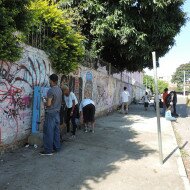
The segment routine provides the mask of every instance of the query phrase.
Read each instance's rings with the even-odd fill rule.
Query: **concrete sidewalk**
[[[109,116],[97,119],[95,134],[79,132],[76,140],[64,143],[62,151],[50,157],[43,157],[38,155],[38,150],[31,148],[24,148],[2,156],[0,164],[0,190],[6,189],[15,190],[105,190],[184,190],[183,174],[179,173],[177,161],[179,155],[177,153],[177,147],[172,128],[169,122],[162,119],[163,145],[163,150],[165,161],[164,165],[160,166],[158,154],[156,116],[153,108],[145,113],[143,107],[135,104],[130,107],[130,114],[125,116],[121,114],[115,113]]]

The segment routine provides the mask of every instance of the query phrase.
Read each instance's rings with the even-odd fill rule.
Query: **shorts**
[[[90,122],[94,122],[95,120],[95,106],[93,104],[89,104],[84,107],[83,108],[83,119],[84,123]]]
[[[149,104],[148,102],[145,102],[144,105],[145,108],[147,108]]]

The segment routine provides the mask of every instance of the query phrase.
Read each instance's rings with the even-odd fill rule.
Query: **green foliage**
[[[144,75],[143,80],[144,87],[145,85],[146,87],[147,88],[151,90],[151,92],[153,92],[154,86],[154,81],[153,77],[148,75]]]
[[[65,12],[57,8],[57,4],[52,4],[50,5],[49,1],[45,0],[36,0],[31,3],[29,9],[33,15],[33,24],[31,27],[31,31],[34,26],[37,29],[41,25],[45,26],[45,30],[47,34],[43,40],[42,49],[48,53],[54,68],[55,68],[58,73],[68,73],[75,70],[78,66],[78,62],[79,63],[83,57],[84,53],[84,47],[83,43],[84,37],[80,33],[73,29],[73,24],[71,19],[65,16]]]
[[[169,88],[167,87],[169,86],[167,82],[160,80],[158,80],[158,90],[160,94],[163,93],[165,88]],[[154,89],[154,91],[155,91],[155,90]]]
[[[0,60],[6,61],[10,61],[14,62],[20,58],[22,52],[22,48],[18,46],[19,42],[23,42],[23,39],[21,34],[17,32],[18,30],[22,31],[26,31],[27,27],[27,23],[30,18],[30,14],[27,10],[26,6],[28,5],[29,1],[30,0],[16,0],[18,1],[12,0],[0,0]]]
[[[71,7],[77,7],[75,13],[81,15],[84,22],[80,22],[83,34],[87,37],[87,48],[95,53],[101,58],[121,70],[127,69],[131,71],[141,70],[147,67],[152,68],[151,52],[156,51],[158,57],[164,56],[174,44],[174,38],[184,24],[186,19],[185,13],[182,11],[181,7],[185,0],[179,0],[167,1],[161,0],[153,1],[143,0],[145,1],[137,0],[138,1],[130,0],[118,0],[120,1],[112,0],[107,1],[99,0],[79,0],[77,1],[67,0],[67,8],[69,3],[72,4]]]
[[[155,93],[155,86],[154,79],[153,77],[148,75],[144,75],[143,82],[144,85],[154,93]],[[162,80],[158,80],[158,89],[159,93],[163,93],[164,89],[167,88],[168,88],[168,83]]]
[[[176,70],[176,71],[172,77],[172,82],[176,84],[177,84],[178,88],[182,89],[181,88],[182,84],[183,86],[184,80],[184,70],[186,73],[186,82],[190,80],[190,63],[186,63],[188,64],[183,64],[179,66]]]

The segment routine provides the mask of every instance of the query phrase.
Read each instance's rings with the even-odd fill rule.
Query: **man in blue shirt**
[[[44,147],[44,151],[41,152],[41,155],[52,155],[53,153],[53,151],[59,151],[60,149],[60,116],[59,114],[62,102],[62,92],[61,88],[57,86],[58,80],[58,76],[54,74],[53,74],[49,77],[50,81],[50,86],[52,87],[48,90],[47,95],[47,99],[44,99],[45,109],[45,119],[43,131],[43,137]]]

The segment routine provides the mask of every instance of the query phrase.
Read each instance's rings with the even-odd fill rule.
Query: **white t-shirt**
[[[91,104],[95,105],[94,101],[93,101],[90,99],[83,99],[81,103],[80,102],[80,106],[79,111],[82,111],[83,107],[87,106],[87,105]]]
[[[147,103],[149,102],[148,95],[145,95],[144,98],[144,102]]]
[[[70,92],[69,96],[64,96],[64,98],[67,108],[72,108],[73,102],[72,103],[73,99],[75,101],[75,105],[79,104],[78,103],[78,101],[74,93],[72,92]]]
[[[130,95],[128,91],[123,91],[121,95],[122,102],[128,102],[129,100]]]

